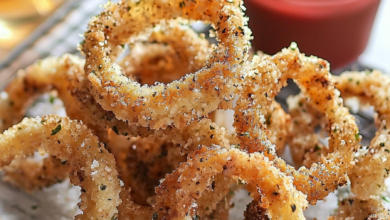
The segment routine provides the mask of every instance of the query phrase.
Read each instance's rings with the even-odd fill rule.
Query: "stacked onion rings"
[[[265,218],[272,219],[304,219],[303,212],[309,203],[314,204],[347,182],[347,175],[352,182],[353,200],[366,205],[340,204],[341,211],[332,217],[355,216],[362,212],[370,217],[388,217],[377,199],[384,188],[377,189],[367,180],[373,176],[380,185],[388,175],[387,148],[387,89],[388,79],[375,72],[370,75],[346,74],[338,78],[331,75],[327,61],[312,56],[308,57],[301,53],[295,43],[274,55],[256,55],[249,60],[251,32],[246,26],[247,21],[241,1],[221,0],[199,1],[181,0],[177,1],[144,0],[138,1],[108,2],[102,12],[91,20],[80,48],[86,57],[86,61],[70,55],[39,61],[20,73],[0,96],[0,131],[7,129],[0,137],[0,165],[5,167],[7,180],[28,190],[45,187],[69,177],[71,182],[82,187],[80,208],[84,213],[76,219],[210,219],[216,217],[227,220],[232,189],[245,188],[253,199],[244,213],[247,219]],[[354,118],[343,105],[339,90],[347,96],[357,96],[364,101],[374,105],[378,113],[377,121],[380,128],[370,147],[370,152],[356,158],[356,152],[361,153],[359,132]],[[56,90],[65,107],[68,117],[48,116],[22,120],[25,111],[36,97],[51,90]],[[293,79],[302,90],[302,94],[289,100],[292,120],[274,99],[288,79]],[[212,45],[186,25],[193,20],[201,20],[211,24],[216,32],[217,45]],[[219,110],[234,110],[232,132],[220,124],[214,122]],[[286,140],[290,141],[296,163],[303,166],[295,168],[279,157],[284,151]],[[329,133],[329,146],[320,145],[314,133],[316,125],[322,125]],[[38,150],[51,156],[38,163],[25,157]],[[23,183],[20,175],[28,172],[29,165],[35,169],[23,178],[34,180]],[[129,54],[118,60],[127,44],[130,49]],[[353,85],[355,80],[368,88]],[[371,173],[366,172],[374,167],[379,168]],[[364,184],[371,185],[365,189],[360,188]]]

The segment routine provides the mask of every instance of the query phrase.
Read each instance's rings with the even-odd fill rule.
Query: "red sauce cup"
[[[364,50],[367,44],[380,0],[246,0],[244,5],[248,8],[246,13],[249,17],[249,27],[253,30],[254,40],[251,42],[255,49],[264,51],[266,53],[273,54],[290,45],[292,41],[296,42],[301,51],[308,55],[314,55],[325,59],[330,62],[332,70],[344,67],[357,59],[357,58]]]

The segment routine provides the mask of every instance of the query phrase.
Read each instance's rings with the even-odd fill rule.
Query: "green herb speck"
[[[291,43],[289,48],[293,51],[295,51],[298,47],[298,46],[296,42],[293,42]]]
[[[53,128],[51,135],[54,135],[61,131],[61,124],[59,124],[54,130]]]
[[[50,96],[49,99],[49,101],[52,105],[54,103],[55,99],[55,97],[54,96]]]
[[[356,133],[355,136],[356,141],[359,141],[360,137],[360,134],[358,133]]]

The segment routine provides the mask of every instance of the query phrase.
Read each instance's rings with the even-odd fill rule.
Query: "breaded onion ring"
[[[390,137],[388,133],[387,127],[390,127],[390,112],[388,108],[389,104],[388,98],[390,81],[389,77],[385,76],[375,70],[373,73],[361,72],[347,72],[334,77],[335,85],[340,90],[342,98],[356,97],[364,103],[373,105],[377,113],[376,122],[378,129],[374,138],[372,139],[369,147],[361,146],[355,155],[356,164],[348,173],[351,183],[351,189],[358,199],[363,200],[368,200],[374,196],[379,196],[385,191],[386,187],[384,181],[389,175],[390,164],[389,159],[390,147],[389,143]],[[289,144],[294,154],[298,153],[297,161],[304,159],[303,164],[308,167],[314,162],[320,161],[322,155],[327,153],[329,149],[320,143],[315,132],[316,125],[323,125],[322,120],[322,115],[314,109],[311,102],[301,94],[295,98],[290,98],[289,103],[293,112],[291,112],[294,121],[297,121],[296,125],[290,134],[290,139],[292,143]],[[336,133],[340,132],[338,127],[324,127],[332,133]]]
[[[137,2],[121,2],[109,5],[102,13],[91,21],[88,30],[85,34],[85,41],[82,45],[82,49],[86,56],[85,72],[92,83],[91,92],[97,101],[105,110],[113,111],[117,118],[146,127],[157,129],[173,124],[177,127],[182,127],[195,118],[204,116],[217,109],[220,105],[233,99],[233,94],[236,89],[235,85],[239,80],[241,64],[247,60],[250,35],[250,30],[246,27],[247,21],[239,7],[240,1],[231,2],[227,1],[160,1],[144,0]],[[207,66],[194,74],[189,74],[178,81],[174,81],[168,84],[157,84],[151,87],[143,86],[123,75],[120,67],[113,63],[120,49],[119,45],[127,42],[129,38],[134,36],[160,20],[181,17],[186,19],[201,20],[210,22],[214,25],[217,32],[217,38],[220,42]]]
[[[347,219],[360,220],[368,220],[389,219],[390,217],[390,210],[383,207],[382,203],[379,199],[373,198],[366,200],[362,200],[353,197],[349,197],[339,201],[339,206],[335,215],[329,217],[328,220],[343,220]]]
[[[375,123],[378,129],[368,148],[362,146],[358,153],[357,162],[354,168],[349,174],[351,181],[351,190],[359,199],[368,200],[374,195],[380,195],[386,190],[385,179],[389,177],[390,163],[390,136],[389,132],[390,126],[390,103],[389,99],[390,93],[390,78],[377,71],[371,73],[363,72],[347,72],[335,78],[337,88],[341,91],[342,97],[357,97],[364,103],[372,105],[377,113]]]
[[[0,100],[0,130],[1,132],[13,125],[20,122],[20,120],[24,117],[26,109],[38,96],[46,92],[56,89],[60,95],[66,92],[68,84],[67,75],[83,73],[82,68],[84,62],[76,56],[70,55],[65,55],[59,58],[53,57],[42,60],[39,60],[25,69],[17,71],[17,77],[6,87],[5,91],[1,93]],[[60,97],[64,103],[72,103],[73,100],[67,100],[68,96]]]
[[[235,109],[235,120],[234,124],[241,146],[250,152],[263,151],[270,159],[274,160],[274,164],[284,172],[294,177],[294,184],[298,190],[307,195],[310,203],[315,204],[317,200],[323,199],[331,192],[335,190],[338,186],[346,183],[345,175],[352,166],[353,156],[359,146],[358,128],[353,117],[343,105],[342,99],[339,98],[339,93],[332,82],[332,77],[329,71],[329,64],[324,60],[314,57],[306,57],[298,51],[296,44],[292,44],[290,48],[286,48],[273,56],[263,56],[259,58],[254,57],[254,66],[252,71],[247,74],[244,80],[242,93]],[[286,83],[288,78],[294,79],[304,94],[308,96],[317,110],[326,115],[329,125],[333,128],[337,127],[340,132],[330,134],[329,145],[330,153],[321,159],[320,163],[314,164],[308,169],[302,166],[298,171],[286,164],[286,162],[276,157],[273,144],[268,139],[266,135],[267,131],[264,116],[275,96]]]
[[[100,105],[95,102],[87,89],[89,83],[86,79],[82,69],[83,61],[77,57],[72,55],[66,54],[59,58],[53,57],[48,58],[38,61],[24,70],[18,71],[18,76],[7,88],[5,92],[1,93],[0,117],[3,123],[1,129],[4,130],[21,120],[24,115],[25,110],[34,99],[38,96],[53,89],[57,90],[59,97],[63,102],[68,116],[75,119],[81,120],[90,128],[106,143],[105,133],[108,127],[121,135],[130,136],[139,136],[146,137],[154,134],[149,129],[136,126],[129,126],[124,122],[115,118],[113,114],[102,109]],[[216,144],[220,145],[229,144],[227,132],[213,123],[208,119],[203,119],[198,123],[196,121],[182,131],[172,127],[165,130],[157,131],[156,136],[169,136],[174,144],[179,144],[184,146],[190,150],[201,144],[206,145]]]
[[[105,142],[107,142],[107,128],[112,129],[119,134],[130,136],[136,136],[140,135],[144,137],[151,136],[165,138],[170,138],[174,144],[179,144],[184,147],[183,152],[188,152],[195,148],[200,144],[209,145],[214,144],[225,145],[229,145],[229,137],[225,129],[217,126],[208,119],[203,119],[199,122],[195,122],[182,131],[172,127],[154,133],[145,128],[134,126],[128,126],[128,124],[115,118],[113,114],[104,110],[95,101],[87,89],[88,82],[85,77],[82,69],[83,61],[75,56],[69,55],[65,55],[59,58],[52,57],[39,61],[25,69],[18,72],[18,77],[7,87],[6,92],[2,93],[3,103],[0,107],[3,111],[0,117],[4,118],[3,130],[14,123],[20,121],[27,107],[36,97],[45,92],[56,89],[65,106],[68,116],[82,121],[90,128]],[[33,165],[36,169],[36,175],[45,175],[46,177],[29,182],[34,184],[28,186],[17,179],[11,180],[16,176],[11,173],[15,172],[22,172],[24,164],[20,163],[8,168],[8,180],[22,186],[26,186],[26,190],[31,190],[60,181],[59,176],[66,178],[66,172],[61,171],[62,167],[47,164],[51,161],[49,160],[40,165],[42,173],[38,172],[39,168],[38,164]],[[42,169],[46,166],[57,167],[59,170],[52,170],[52,176]],[[14,100],[11,106],[9,103]]]
[[[271,143],[275,144],[275,146],[276,152],[279,156],[283,154],[285,149],[288,131],[290,127],[291,122],[290,115],[285,112],[280,105],[275,101],[273,101],[268,109],[268,111],[266,115],[265,116],[265,123],[267,127],[267,132],[268,132],[267,136],[271,142]]]
[[[61,161],[60,159],[53,157],[48,157],[38,162],[31,158],[17,158],[12,161],[10,165],[4,168],[4,180],[12,184],[29,192],[56,184],[61,182],[69,177],[69,166],[67,165],[67,161]]]
[[[299,95],[287,97],[287,101],[292,122],[288,134],[288,142],[295,167],[299,168],[303,165],[309,168],[312,164],[320,161],[322,155],[326,155],[329,150],[324,144],[320,142],[316,133],[316,128],[320,126],[329,130],[329,129],[322,114],[313,107],[309,99],[301,93]],[[335,128],[332,132],[338,132]]]
[[[167,140],[160,138],[162,137],[146,138],[130,138],[126,141],[126,137],[117,135],[113,132],[110,132],[109,137],[109,141],[107,145],[116,158],[118,170],[120,177],[123,181],[126,188],[132,188],[131,193],[132,201],[138,204],[144,205],[148,205],[148,198],[155,196],[154,187],[159,186],[159,180],[164,178],[165,174],[173,171],[182,162],[187,158],[181,154],[181,149],[177,147]]]
[[[131,51],[119,64],[123,69],[124,75],[131,77],[141,84],[153,85],[156,82],[168,83],[179,79],[188,73],[194,72],[201,68],[205,63],[209,54],[212,52],[212,48],[208,41],[197,34],[193,29],[174,20],[170,20],[165,24],[158,25],[152,29],[150,35],[144,41],[142,38],[130,45]]]
[[[70,174],[72,183],[81,187],[82,189],[81,201],[79,206],[83,213],[75,217],[77,219],[109,219],[117,215],[117,207],[121,202],[119,196],[120,186],[115,167],[115,159],[103,146],[87,127],[81,123],[64,118],[53,116],[46,116],[42,118],[38,118],[25,119],[20,123],[5,131],[0,137],[0,167],[4,167],[11,163],[16,156],[24,156],[32,154],[35,150],[42,149],[50,155],[58,157],[61,161],[67,161],[71,170]]]
[[[248,154],[236,149],[227,150],[223,148],[211,149],[204,147],[195,152],[191,153],[185,163],[182,163],[176,171],[167,175],[161,184],[156,190],[157,195],[157,199],[156,207],[161,207],[158,211],[158,217],[165,219],[177,219],[185,216],[192,217],[196,215],[198,207],[196,203],[208,187],[212,187],[212,178],[220,173],[236,180],[240,179],[248,184],[247,188],[250,192],[250,194],[255,200],[262,196],[261,205],[267,209],[267,215],[273,219],[304,219],[303,212],[307,205],[306,196],[296,190],[292,183],[292,179],[284,174],[274,167],[272,161],[270,161],[260,153],[256,153]]]

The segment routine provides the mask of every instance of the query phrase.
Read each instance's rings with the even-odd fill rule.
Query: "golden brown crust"
[[[195,152],[190,154],[186,162],[181,164],[177,170],[171,174],[167,175],[161,184],[156,190],[157,196],[156,200],[157,202],[156,206],[163,208],[158,210],[158,216],[164,219],[176,219],[183,216],[187,216],[191,217],[196,215],[198,207],[196,204],[197,200],[202,197],[203,193],[209,188],[213,189],[212,179],[218,174],[222,174],[236,180],[240,179],[248,184],[247,187],[251,196],[256,200],[260,196],[259,191],[261,188],[261,194],[264,196],[260,204],[267,209],[267,215],[275,219],[304,219],[302,210],[306,209],[307,203],[305,196],[292,185],[292,179],[286,176],[273,166],[271,161],[267,160],[262,154],[258,153],[247,154],[236,149],[227,150],[223,148],[209,149],[204,147]],[[168,200],[165,198],[172,198]]]
[[[218,1],[189,1],[185,2],[179,1],[147,1],[136,2],[121,2],[109,5],[98,17],[91,20],[88,30],[85,35],[85,42],[82,46],[86,59],[85,71],[91,83],[91,92],[98,103],[102,105],[105,110],[113,111],[117,118],[146,127],[150,127],[154,129],[164,128],[168,125],[174,124],[178,128],[183,127],[192,120],[207,115],[218,108],[221,103],[230,101],[234,98],[233,94],[236,89],[233,84],[240,80],[239,76],[242,62],[246,61],[248,54],[248,48],[250,36],[250,31],[246,26],[247,22],[239,6],[243,2],[237,1],[230,2]],[[217,38],[220,42],[209,60],[208,65],[194,74],[188,74],[182,79],[166,84],[159,84],[149,87],[143,86],[121,74],[121,69],[111,61],[118,55],[118,45],[125,43],[132,37],[162,19],[173,19],[181,16],[181,18],[207,21],[212,23],[218,32]],[[117,103],[113,107],[111,103]]]
[[[361,200],[357,198],[353,197],[343,198],[339,203],[339,206],[336,213],[328,218],[328,220],[342,220],[346,219],[363,220],[384,220],[390,218],[390,210],[385,209],[379,198],[371,198],[367,200]]]
[[[43,150],[52,156],[55,156],[63,161],[68,161],[70,168],[70,179],[73,184],[81,186],[82,191],[81,200],[79,207],[84,213],[75,217],[78,219],[109,219],[117,214],[117,207],[121,202],[119,196],[120,188],[119,181],[115,167],[115,159],[103,146],[87,127],[81,123],[56,116],[46,116],[42,118],[25,119],[20,123],[12,127],[0,135],[0,167],[8,166],[16,156],[25,156],[30,155],[35,151],[39,149]]]
[[[3,180],[7,181],[16,186],[30,192],[35,190],[44,188],[63,181],[68,178],[69,170],[69,166],[67,165],[67,161],[62,161],[54,157],[47,157],[42,160],[38,162],[31,158],[22,158],[15,158],[8,167],[4,167],[4,176]]]
[[[349,174],[351,181],[351,191],[360,199],[367,200],[376,195],[379,196],[386,190],[385,179],[389,176],[390,162],[389,158],[390,154],[390,135],[388,131],[390,127],[390,109],[389,111],[390,102],[388,97],[390,93],[390,78],[377,71],[371,72],[348,72],[344,73],[340,76],[335,78],[336,84],[343,97],[349,97],[353,96],[357,97],[364,103],[368,103],[374,106],[376,113],[376,125],[378,129],[373,139],[368,147],[361,146],[355,158],[356,162],[356,166]]]
[[[356,97],[363,103],[369,104],[373,105],[377,113],[376,118],[377,131],[369,146],[359,146],[358,151],[354,155],[355,165],[347,172],[351,182],[351,190],[355,196],[341,201],[339,211],[332,219],[343,219],[347,217],[361,219],[385,219],[389,218],[388,210],[385,209],[381,203],[380,196],[386,190],[385,180],[389,175],[390,163],[388,159],[390,150],[388,143],[390,138],[387,129],[390,125],[389,120],[390,113],[387,107],[389,102],[387,97],[389,93],[390,78],[376,71],[372,72],[346,72],[333,78],[336,86],[340,91],[343,98]],[[313,103],[306,98],[302,93],[294,98],[290,98],[292,120],[297,121],[295,128],[291,129],[290,137],[292,152],[297,152],[299,153],[295,160],[302,163],[306,166],[314,162],[321,160],[322,155],[327,153],[330,149],[319,143],[314,127],[321,125],[321,128],[327,130],[332,134],[342,132],[339,127],[331,127],[323,122],[324,116],[314,109]],[[360,138],[358,133],[356,139]]]
[[[355,137],[359,132],[354,118],[343,105],[343,101],[338,96],[339,92],[335,89],[329,69],[329,65],[326,61],[316,57],[307,57],[300,53],[295,44],[272,56],[254,57],[252,70],[245,76],[241,96],[235,108],[235,126],[238,138],[242,147],[250,152],[260,151],[274,161],[274,165],[289,175],[293,176],[296,188],[308,196],[308,201],[313,204],[318,200],[324,199],[329,193],[346,183],[345,175],[352,166],[353,156],[357,150],[359,139]],[[330,153],[321,159],[321,162],[313,164],[309,169],[302,167],[298,170],[286,164],[286,162],[276,157],[274,145],[269,140],[266,135],[267,129],[264,124],[265,120],[264,116],[275,96],[286,83],[289,78],[294,79],[305,95],[309,97],[318,111],[326,115],[330,126],[339,128],[341,132],[330,134],[329,145]]]

